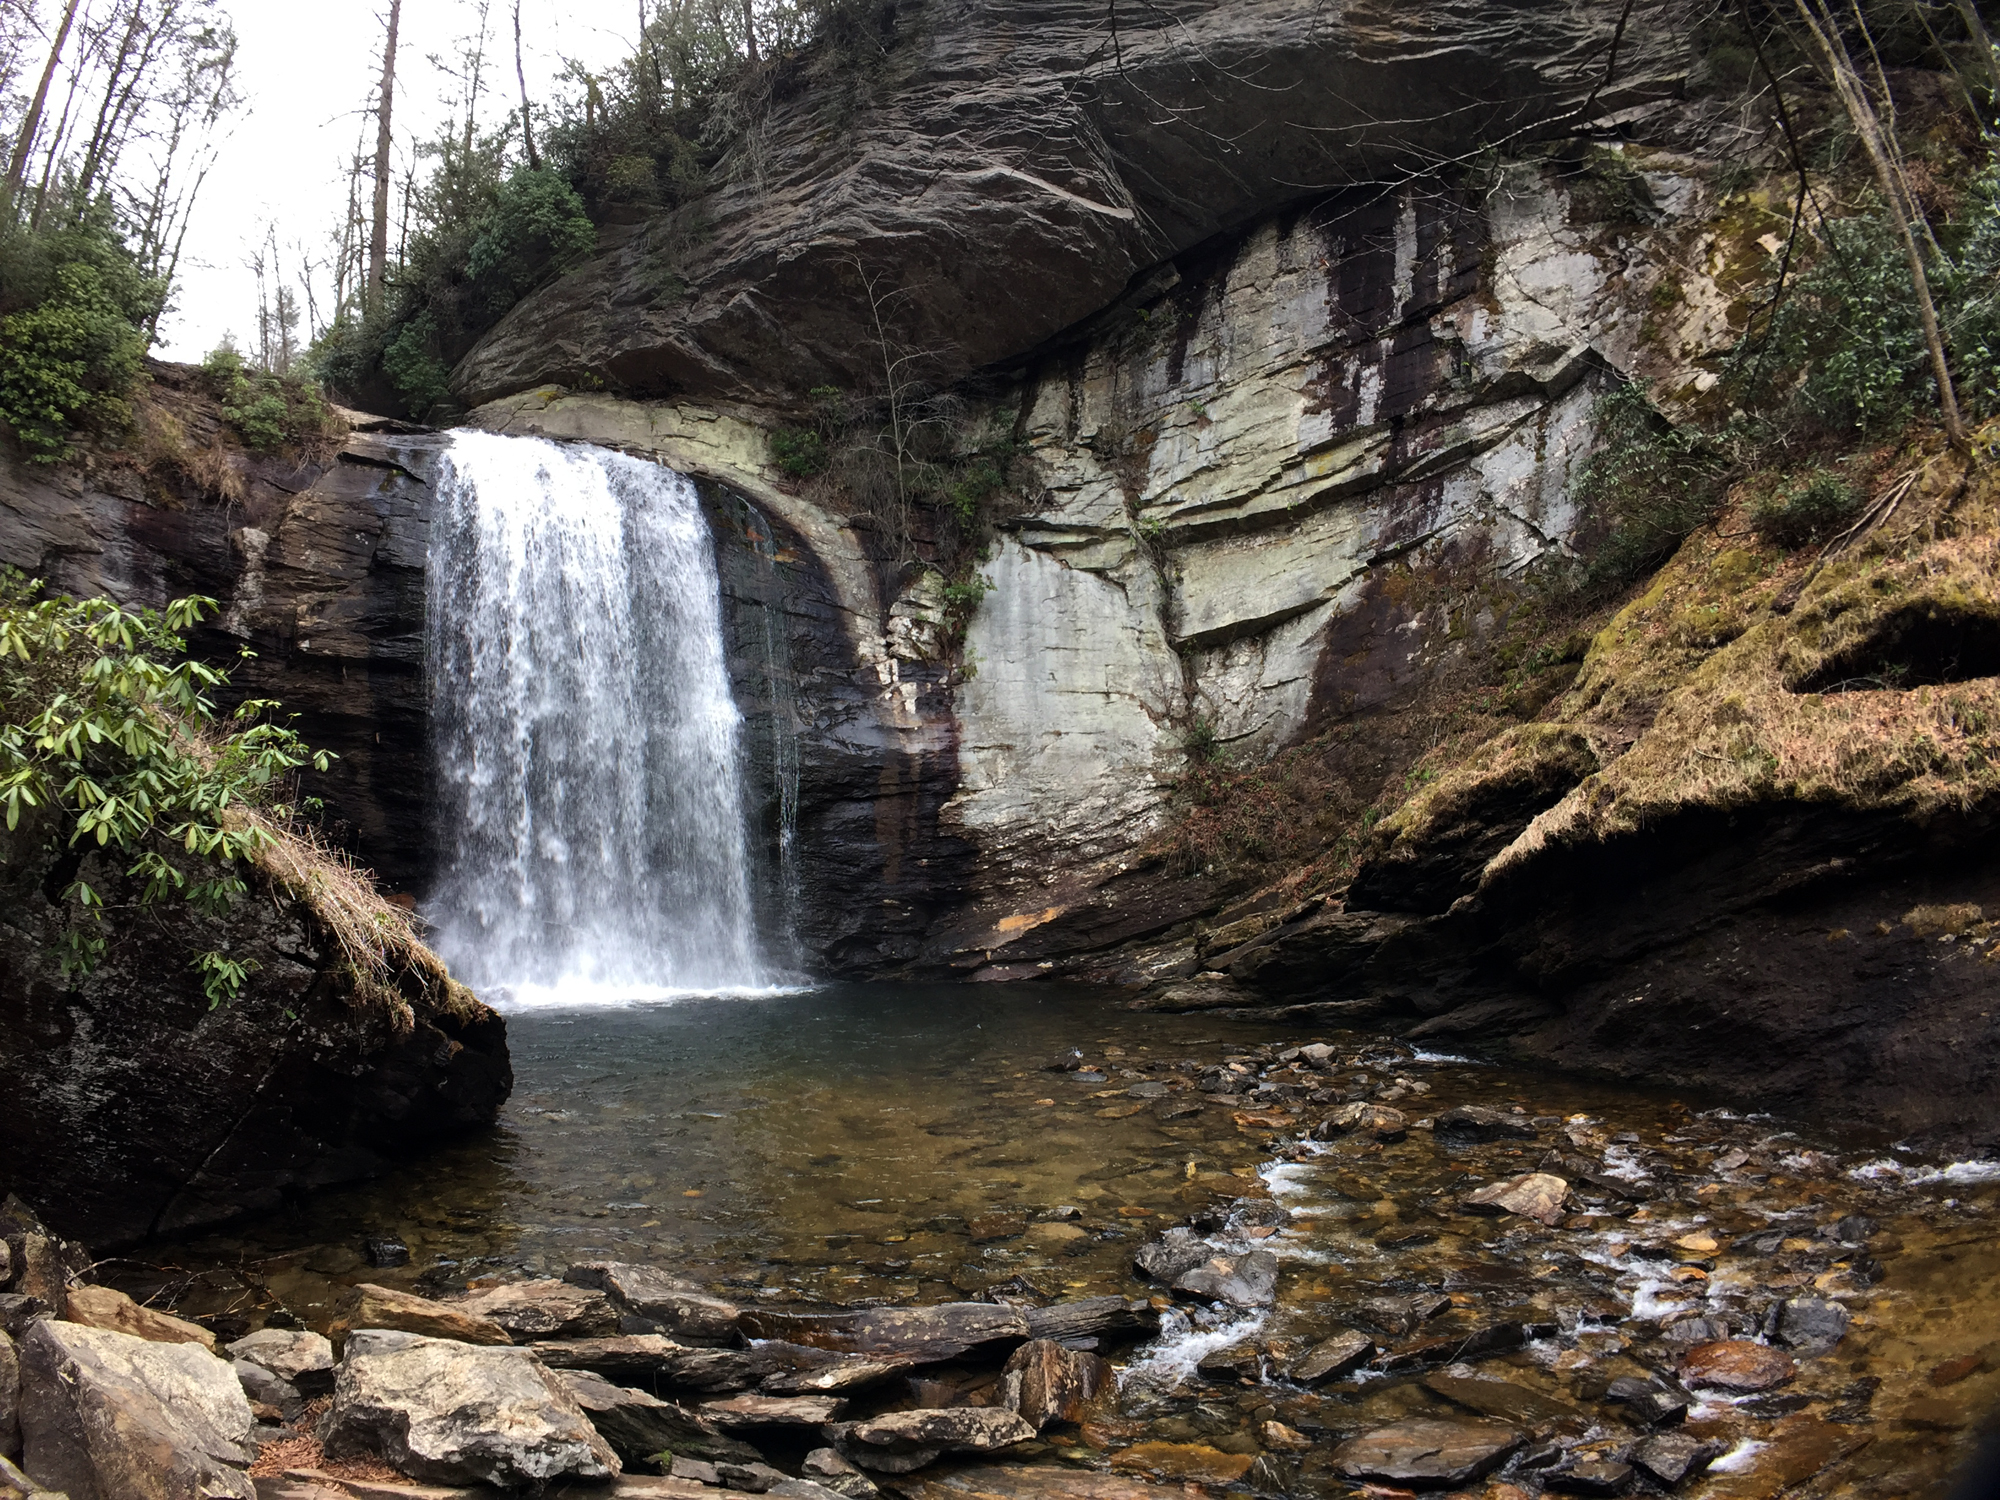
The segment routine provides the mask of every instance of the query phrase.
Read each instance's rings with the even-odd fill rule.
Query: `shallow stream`
[[[1072,987],[858,986],[648,1006],[518,1010],[508,1015],[517,1086],[500,1124],[362,1187],[324,1192],[255,1225],[174,1245],[122,1279],[232,1333],[272,1320],[330,1327],[351,1284],[369,1280],[434,1295],[600,1259],[657,1263],[748,1306],[848,1307],[993,1299],[1034,1305],[1106,1294],[1149,1298],[1164,1312],[1159,1336],[1101,1348],[1120,1370],[1118,1389],[1087,1417],[1008,1453],[1007,1462],[1085,1468],[1276,1495],[1348,1495],[1334,1455],[1341,1440],[1412,1417],[1501,1417],[1531,1439],[1470,1494],[1524,1495],[1618,1471],[1650,1429],[1612,1382],[1674,1376],[1695,1346],[1738,1338],[1790,1344],[1796,1377],[1757,1392],[1691,1388],[1689,1410],[1668,1424],[1718,1456],[1675,1494],[1921,1496],[1938,1490],[2000,1398],[2000,1167],[1929,1162],[1822,1124],[1740,1115],[1698,1098],[1512,1071],[1368,1037],[1129,1012],[1115,995]],[[1280,1265],[1273,1305],[1214,1307],[1144,1279],[1133,1256],[1170,1226],[1188,1222],[1221,1254],[1271,1251]],[[1538,1169],[1563,1176],[1571,1192],[1550,1223],[1468,1208],[1478,1189]],[[1309,1348],[1357,1326],[1383,1350],[1370,1367],[1313,1383],[1294,1373]],[[1356,1100],[1402,1112],[1404,1132],[1358,1129],[1307,1140],[1312,1127]],[[1505,1115],[1499,1138],[1436,1129],[1437,1116],[1465,1104]],[[1642,1466],[1624,1475],[1624,1493],[1667,1492]],[[406,1246],[407,1264],[371,1265],[368,1244]],[[1821,1305],[1816,1332],[1778,1304]]]

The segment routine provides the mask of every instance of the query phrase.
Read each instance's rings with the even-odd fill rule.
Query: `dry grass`
[[[450,976],[442,960],[423,942],[409,913],[382,898],[369,873],[304,831],[278,823],[260,812],[242,814],[264,834],[254,858],[258,872],[303,904],[336,945],[347,967],[357,1004],[385,1013],[399,1032],[412,1030],[419,1010],[463,1020],[472,1018],[484,1008],[469,989]]]
[[[408,1484],[409,1477],[373,1456],[337,1460],[328,1460],[314,1430],[319,1419],[331,1404],[324,1396],[309,1403],[289,1426],[289,1435],[263,1444],[248,1471],[250,1479],[279,1478],[289,1471],[302,1470],[324,1474],[341,1479],[375,1483]]]
[[[1498,870],[1552,844],[1600,840],[1696,807],[1730,810],[1777,801],[1896,813],[1917,821],[1991,802],[2000,796],[2000,768],[1989,729],[2000,726],[2000,679],[1986,677],[1934,686],[1817,693],[1793,687],[1867,638],[1894,614],[2000,615],[2000,481],[1991,466],[1976,468],[1932,443],[1927,451],[1877,455],[1878,491],[1890,473],[1915,467],[1918,477],[1893,517],[1820,566],[1812,556],[1730,546],[1730,519],[1693,539],[1597,638],[1576,688],[1553,714],[1587,732],[1635,731],[1631,748],[1542,816],[1493,864]]]

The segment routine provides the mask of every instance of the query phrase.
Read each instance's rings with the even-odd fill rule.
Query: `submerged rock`
[[[1538,1133],[1529,1117],[1478,1106],[1466,1105],[1455,1107],[1440,1114],[1435,1118],[1434,1128],[1441,1135],[1473,1140],[1518,1139],[1534,1139]]]
[[[1796,1376],[1797,1368],[1791,1356],[1781,1350],[1745,1340],[1722,1340],[1698,1345],[1690,1349],[1682,1361],[1681,1376],[1687,1384],[1743,1392],[1763,1391],[1789,1382]]]
[[[1497,1468],[1524,1440],[1513,1428],[1496,1422],[1416,1419],[1385,1427],[1345,1442],[1335,1450],[1332,1461],[1335,1470],[1348,1479],[1436,1487],[1454,1487],[1468,1484]]]
[[[438,1483],[485,1483],[505,1487],[540,1486],[559,1479],[605,1480],[622,1472],[621,1459],[595,1429],[567,1385],[526,1349],[473,1346],[405,1332],[366,1330],[350,1335],[337,1376],[332,1407],[320,1427],[320,1438],[329,1457],[375,1455],[416,1478]]]
[[[39,1484],[81,1500],[256,1500],[246,1469],[253,1456],[247,1442],[254,1421],[249,1404],[230,1365],[193,1344],[153,1342],[115,1331],[44,1320],[34,1325],[22,1340],[20,1417],[24,1468]]]

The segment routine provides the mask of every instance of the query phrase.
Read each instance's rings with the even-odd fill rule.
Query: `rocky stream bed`
[[[2000,1394],[2000,1305],[1991,1300],[2000,1164],[1927,1162],[1885,1143],[1689,1099],[1512,1072],[1357,1034],[1313,1035],[1125,1013],[1098,996],[998,989],[954,1019],[927,992],[879,991],[514,1019],[521,1089],[499,1128],[367,1188],[325,1194],[248,1228],[93,1265],[9,1204],[0,1447],[23,1456],[0,1484],[94,1496],[380,1497],[525,1492],[638,1497],[741,1491],[802,1497],[1321,1496],[1611,1494],[1912,1496],[1941,1490]]]

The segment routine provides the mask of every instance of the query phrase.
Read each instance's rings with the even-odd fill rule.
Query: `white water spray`
[[[435,906],[438,950],[474,987],[507,988],[518,1002],[763,987],[754,935],[736,709],[725,667],[718,581],[708,527],[690,481],[665,467],[595,448],[461,431],[439,463],[428,580],[427,649],[444,849]]]

